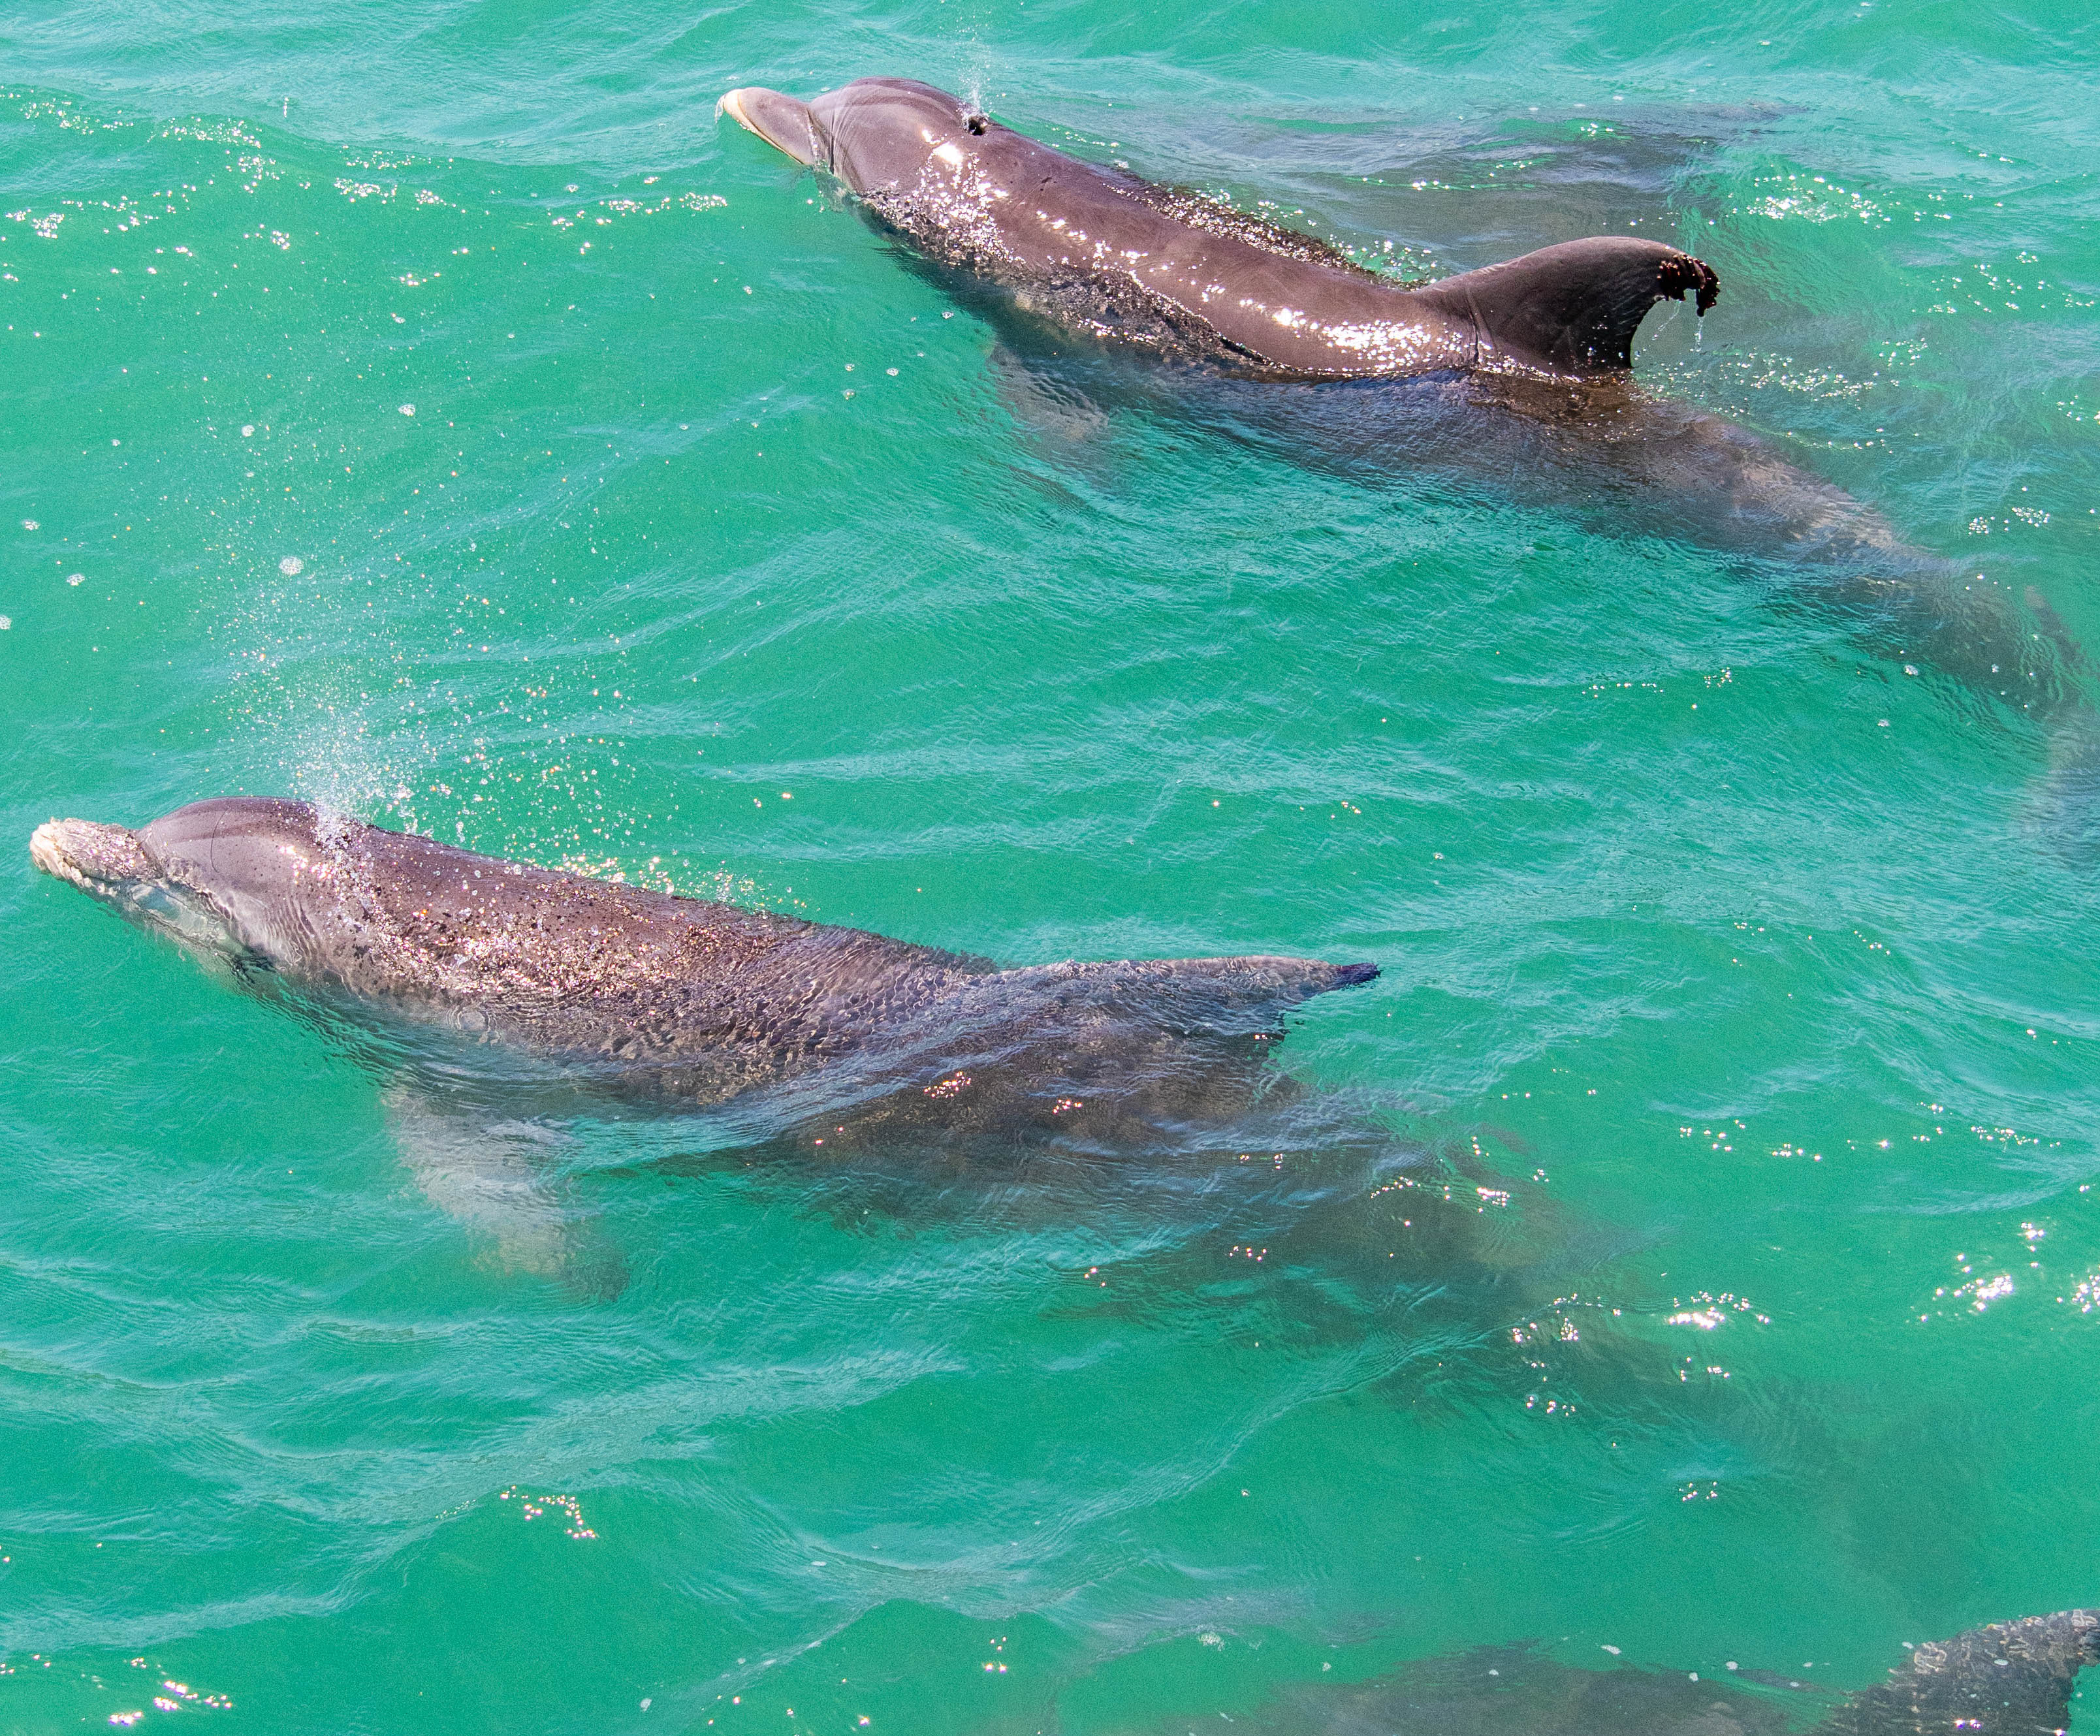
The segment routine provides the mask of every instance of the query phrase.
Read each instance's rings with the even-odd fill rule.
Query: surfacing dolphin
[[[1202,198],[1073,156],[1012,130],[954,95],[914,80],[870,77],[806,101],[759,86],[727,92],[721,109],[796,161],[836,177],[874,219],[938,268],[989,287],[1020,318],[1185,363],[1163,389],[1213,425],[1365,477],[1409,472],[1474,480],[1614,534],[1665,535],[1752,559],[1780,557],[1775,579],[1850,619],[1876,655],[1935,668],[2058,731],[2058,755],[2100,790],[2100,728],[2083,694],[2084,658],[2037,593],[2021,597],[1908,543],[1881,514],[1727,419],[1643,393],[1631,381],[1631,341],[1645,314],[1665,297],[1712,307],[1720,287],[1711,267],[1681,250],[1643,237],[1604,236],[1549,246],[1508,262],[1411,288],[1370,272],[1330,245]],[[1162,390],[1126,377],[1110,389],[1147,402]],[[1082,397],[1104,383],[1099,369],[1077,382]],[[1060,372],[1070,363],[1048,355],[1030,364]]]
[[[1719,293],[1714,271],[1683,250],[1641,237],[1609,236],[1566,243],[1419,289],[1401,288],[1309,238],[1057,152],[994,121],[951,95],[916,81],[866,77],[805,103],[760,86],[730,90],[721,104],[739,123],[799,161],[836,175],[887,223],[929,254],[1023,291],[1050,292],[1067,318],[1102,335],[1210,354],[1282,379],[1401,378],[1446,371],[1505,370],[1582,375],[1630,366],[1633,333],[1658,300],[1692,296],[1702,315]]]
[[[1114,1273],[1117,1305],[1252,1311],[1254,1338],[1330,1331],[1361,1342],[1366,1380],[1420,1353],[1448,1359],[1467,1344],[1510,1345],[1504,1324],[1560,1293],[1573,1243],[1549,1201],[1469,1160],[1399,1139],[1351,1095],[1299,1086],[1270,1060],[1288,1009],[1377,975],[1375,966],[1269,956],[1056,963],[1012,969],[933,947],[492,857],[280,800],[236,797],[188,805],[136,830],[73,818],[48,822],[30,839],[33,862],[320,1029],[331,1046],[377,1074],[391,1138],[426,1196],[494,1244],[500,1262],[604,1295],[624,1282],[620,1246],[592,1221],[604,1190],[572,1187],[562,1171],[591,1126],[620,1122],[614,1161],[669,1178],[757,1167],[862,1208],[871,1189],[914,1201],[954,1182],[968,1201],[1018,1188],[1034,1212],[1135,1213],[1147,1252]]]
[[[2089,1608],[1992,1624],[1916,1647],[1885,1681],[1852,1694],[1807,1731],[1793,1701],[1812,1685],[1804,1677],[1728,1668],[1662,1672],[1625,1665],[1604,1671],[1569,1668],[1528,1646],[1493,1647],[1422,1662],[1365,1683],[1289,1688],[1265,1705],[1234,1717],[1236,1727],[1259,1736],[2061,1736],[2068,1726],[2074,1685],[2081,1668],[2100,1660],[2100,1611]],[[1159,1725],[1160,1735],[1187,1729],[1186,1719]]]
[[[1105,1151],[1145,1148],[1149,1131],[1192,1117],[1215,1123],[1260,1100],[1274,1077],[1264,1064],[1284,1011],[1316,994],[1370,980],[1377,967],[1271,956],[1067,963],[1000,970],[987,961],[880,936],[487,857],[274,799],[200,801],[139,828],[56,819],[35,831],[33,862],[311,1018],[386,1077],[382,1099],[400,1153],[434,1204],[493,1237],[502,1263],[614,1292],[625,1281],[619,1258],[549,1183],[573,1121],[707,1111],[730,1147],[785,1145],[822,1161],[850,1155],[858,1135],[881,1149],[964,1148],[1002,1154],[1050,1139]]]
[[[38,827],[29,846],[35,865],[261,983],[272,983],[561,1064],[606,1092],[697,1109],[776,1089],[797,1117],[901,1093],[946,1117],[1062,1127],[1202,1076],[1213,1053],[1259,1047],[1287,1007],[1378,975],[1376,967],[1266,956],[1061,963],[1002,970],[984,960],[882,936],[495,858],[276,800],[232,797],[192,804],[136,830],[71,818]]]

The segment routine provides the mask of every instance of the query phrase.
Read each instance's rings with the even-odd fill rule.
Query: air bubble
[[[67,575],[66,582],[68,586],[77,586],[84,582],[84,574],[77,572]]]
[[[254,432],[254,425],[243,425],[240,430],[240,433],[243,438],[251,437]]]
[[[399,413],[406,416],[413,416],[416,413],[416,407],[412,403],[404,403],[399,407]]]
[[[33,531],[40,528],[39,522],[33,519],[24,519],[21,522],[24,530]]]
[[[286,576],[297,576],[303,571],[303,562],[299,557],[288,555],[281,559],[278,564],[280,571]]]

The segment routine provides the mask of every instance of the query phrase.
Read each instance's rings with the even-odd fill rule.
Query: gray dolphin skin
[[[1418,289],[1404,289],[1308,238],[1061,153],[976,112],[957,97],[913,80],[865,77],[806,103],[760,86],[729,91],[721,109],[799,162],[827,170],[930,256],[1021,289],[1052,289],[1067,315],[1103,334],[1211,350],[1280,378],[1399,378],[1450,370],[1515,370],[1578,376],[1629,366],[1634,330],[1658,300],[1692,296],[1702,315],[1718,296],[1718,279],[1701,261],[1658,241],[1617,235],[1565,243]]]
[[[70,818],[38,827],[29,846],[36,866],[242,972],[580,1068],[622,1091],[704,1107],[781,1082],[838,1075],[861,1097],[898,1090],[960,1113],[996,1095],[1007,1112],[1061,1126],[1087,1106],[1071,1087],[1141,1073],[1176,1046],[1264,1037],[1286,1007],[1377,975],[1376,967],[1264,956],[1057,964],[1000,971],[989,962],[880,936],[483,856],[276,800],[235,797],[194,803],[136,830]]]
[[[1819,1687],[1810,1670],[1792,1675],[1733,1666],[1662,1672],[1624,1664],[1605,1671],[1570,1668],[1527,1646],[1491,1647],[1423,1662],[1364,1683],[1293,1687],[1254,1711],[1233,1715],[1234,1727],[1257,1736],[2064,1736],[2079,1671],[2100,1659],[2100,1610],[2085,1608],[1979,1627],[1947,1641],[1918,1645],[1883,1682],[1854,1694],[1806,1730],[1798,1701]],[[1156,1725],[1159,1736],[1189,1729],[1185,1717]]]

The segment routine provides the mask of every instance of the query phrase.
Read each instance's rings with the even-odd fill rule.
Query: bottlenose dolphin
[[[1050,293],[1072,321],[1108,336],[1211,352],[1275,377],[1304,379],[1400,378],[1445,371],[1507,369],[1578,375],[1629,366],[1634,330],[1658,300],[1692,296],[1702,315],[1719,293],[1714,271],[1683,250],[1648,239],[1613,235],[1565,243],[1419,289],[1402,288],[1308,238],[1064,154],[1002,126],[948,93],[911,80],[865,77],[807,103],[757,86],[729,91],[721,105],[742,125],[802,163],[827,170],[924,252],[1023,291]]]
[[[1780,566],[1758,575],[1846,617],[1876,655],[1939,670],[2040,721],[2072,729],[2057,749],[2071,775],[2100,783],[2100,729],[2085,704],[2084,657],[2036,592],[2020,596],[1908,542],[1881,513],[1725,418],[1643,393],[1631,379],[1631,339],[1659,300],[1690,298],[1702,315],[1719,294],[1715,272],[1689,253],[1649,239],[1612,235],[1564,243],[1431,284],[1408,286],[1372,273],[1327,243],[1025,138],[954,95],[911,80],[871,77],[805,101],[759,86],[730,90],[719,108],[795,161],[836,177],[873,219],[959,286],[990,290],[978,303],[1069,400],[1110,394],[1146,408],[1172,402],[1211,426],[1368,479],[1406,472],[1477,483],[1613,535],[1661,535]],[[1091,359],[1026,337],[1031,324],[1101,342]],[[1113,364],[1119,350],[1183,364],[1145,376]]]
[[[781,1117],[805,1118],[902,1096],[923,1118],[1061,1128],[1118,1113],[1177,1113],[1184,1096],[1264,1047],[1285,1008],[1377,975],[1376,967],[1268,956],[1058,963],[1002,970],[985,960],[879,936],[498,859],[275,799],[234,798],[196,802],[139,828],[54,819],[30,840],[35,865],[228,966],[241,977],[548,1062],[603,1092],[693,1110],[771,1091]]]
[[[1142,1128],[1228,1117],[1260,1099],[1274,1077],[1264,1064],[1284,1011],[1314,995],[1371,979],[1376,967],[1268,956],[1059,963],[1001,971],[987,960],[833,927],[490,857],[282,800],[236,797],[194,803],[136,830],[68,818],[38,827],[29,846],[33,862],[324,1026],[332,1039],[386,1076],[382,1095],[395,1144],[432,1202],[494,1238],[502,1263],[615,1291],[624,1282],[618,1258],[549,1183],[575,1121],[706,1111],[730,1146],[785,1145],[824,1161],[849,1155],[856,1142],[1004,1151],[1052,1139],[1117,1148]]]
[[[1355,1685],[1292,1687],[1253,1712],[1235,1714],[1235,1726],[1260,1736],[1783,1736],[1802,1729],[1799,1707],[1787,1702],[1820,1686],[1808,1676],[1726,1666],[1666,1672],[1623,1665],[1604,1671],[1570,1668],[1527,1646],[1489,1647],[1410,1665],[1392,1675]],[[2071,1701],[2079,1671],[2100,1659],[2100,1610],[2084,1609],[1978,1627],[1948,1641],[1918,1645],[1883,1682],[1851,1694],[1802,1736],[2061,1736],[2070,1722]],[[1160,1732],[1185,1730],[1186,1721],[1166,1721]],[[1762,1694],[1740,1685],[1746,1681],[1779,1693]]]

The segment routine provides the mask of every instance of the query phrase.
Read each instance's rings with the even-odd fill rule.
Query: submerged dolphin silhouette
[[[2100,1660],[2100,1610],[2076,1610],[1972,1628],[1950,1640],[1918,1646],[1884,1682],[1853,1694],[1806,1732],[1788,1698],[1811,1686],[1807,1679],[1762,1671],[1653,1672],[1625,1664],[1607,1671],[1568,1668],[1526,1646],[1491,1647],[1410,1665],[1389,1676],[1350,1685],[1294,1687],[1233,1722],[1257,1736],[1783,1736],[1793,1730],[1807,1736],[2062,1736],[2076,1680],[2081,1668]],[[1737,1685],[1746,1678],[1783,1695],[1760,1695]],[[1187,1720],[1166,1720],[1160,1734],[1186,1729]]]

